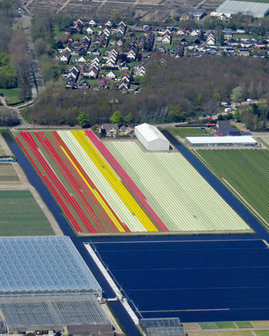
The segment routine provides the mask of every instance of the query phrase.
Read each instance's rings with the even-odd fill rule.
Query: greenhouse
[[[0,316],[6,325],[8,331],[16,331],[44,329],[51,329],[65,325],[98,324],[109,324],[108,319],[98,301],[98,297],[102,296],[102,290],[93,275],[76,249],[69,237],[51,237],[0,237]]]

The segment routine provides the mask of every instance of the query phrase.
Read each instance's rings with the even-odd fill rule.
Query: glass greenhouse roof
[[[74,295],[65,293],[64,295],[50,296],[38,296],[40,295],[9,297],[8,300],[0,297],[0,309],[4,315],[5,321],[9,331],[30,329],[39,329],[59,327],[66,325],[97,324],[110,324],[110,323],[104,311],[97,300],[96,296],[92,295]]]
[[[0,295],[11,293],[56,292],[87,291],[101,293],[101,288],[73,244],[69,237],[48,237],[0,237]]]

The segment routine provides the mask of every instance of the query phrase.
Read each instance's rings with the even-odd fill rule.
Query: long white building
[[[195,147],[206,146],[211,146],[215,147],[220,146],[254,146],[258,143],[257,142],[252,136],[205,136],[201,137],[197,136],[198,137],[186,137],[186,143],[191,146],[197,146]]]
[[[160,132],[158,128],[149,124],[145,123],[135,127],[135,134],[137,138],[143,145],[148,151],[165,151],[169,150],[169,142],[165,136]]]

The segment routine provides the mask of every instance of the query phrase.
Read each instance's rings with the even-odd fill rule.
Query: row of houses
[[[185,27],[173,27],[127,26],[122,20],[118,25],[113,27],[110,20],[100,25],[93,20],[86,21],[76,20],[72,26],[66,28],[59,40],[63,45],[56,57],[61,62],[67,65],[63,75],[66,80],[66,86],[76,88],[82,83],[82,88],[110,88],[138,92],[140,83],[134,79],[145,75],[145,63],[152,54],[168,54],[176,58],[186,55],[200,57],[204,55],[234,55],[260,57],[268,56],[269,33],[262,38],[253,36],[252,32],[247,32],[243,29],[234,30],[226,28],[221,32],[207,31]]]

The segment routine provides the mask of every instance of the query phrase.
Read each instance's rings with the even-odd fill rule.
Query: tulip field
[[[136,232],[166,232],[170,231],[149,205],[144,196],[104,146],[91,131],[43,131],[38,132],[21,132],[16,139],[24,152],[35,168],[44,183],[58,202],[63,212],[77,233],[106,234],[113,234]]]
[[[144,153],[134,141],[111,141],[103,143],[92,132],[88,131],[52,131],[20,132],[16,139],[44,183],[57,201],[63,212],[75,231],[79,234],[104,234],[190,232],[219,232],[251,231],[247,225],[183,157],[180,153]]]
[[[217,231],[221,232],[250,231],[249,227],[243,220],[221,197],[186,159],[178,152],[145,152],[133,141],[108,141],[104,143],[121,166],[122,166],[145,196],[149,204],[156,212],[156,213],[171,231],[190,232],[210,232]]]

